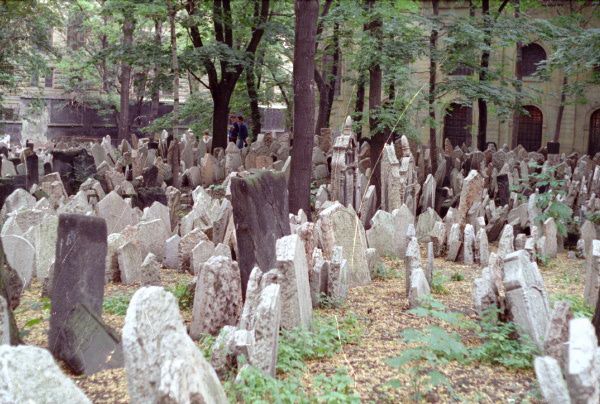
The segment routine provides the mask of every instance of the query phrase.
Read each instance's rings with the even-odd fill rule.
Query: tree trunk
[[[310,188],[313,144],[314,134],[314,94],[312,84],[314,73],[314,64],[317,20],[319,11],[319,0],[295,0],[295,31],[293,73],[294,103],[294,116],[293,145],[290,176],[289,181],[289,208],[291,213],[297,213],[299,209],[303,209],[308,215],[310,211]]]
[[[177,135],[179,120],[179,67],[177,51],[177,47],[176,28],[175,19],[177,11],[175,5],[170,1],[168,2],[169,12],[169,20],[170,28],[171,46],[173,78],[173,135]]]
[[[480,64],[479,81],[483,82],[487,80],[487,71],[489,67],[490,52],[489,50],[492,41],[491,34],[490,4],[489,0],[482,0],[482,12],[484,20],[484,26],[486,50],[483,50]],[[478,122],[477,145],[479,150],[484,150],[486,145],[487,125],[488,118],[487,109],[487,103],[484,99],[480,98],[477,101],[479,114],[478,118]]]
[[[362,142],[362,123],[364,107],[365,97],[365,78],[364,73],[360,72],[357,85],[356,100],[354,110],[354,121],[358,123],[356,133],[358,142]]]
[[[568,84],[568,78],[565,72],[562,83],[561,92],[560,103],[557,115],[555,130],[553,140],[555,142],[559,142],[560,134],[565,105],[566,99],[566,88]]]
[[[258,98],[258,87],[257,82],[255,79],[255,62],[253,54],[250,58],[250,63],[246,70],[246,81],[247,93],[250,100],[251,119],[252,131],[255,139],[261,131],[261,117]]]
[[[375,185],[378,204],[381,200],[381,186],[380,159],[386,139],[386,134],[384,130],[377,131],[378,120],[376,116],[381,105],[382,91],[382,71],[379,63],[373,63],[369,69],[369,117],[370,139],[370,156],[372,171],[370,184]],[[381,21],[378,17],[369,22],[369,27],[370,35],[374,38],[376,48],[380,51],[382,38],[381,31]],[[374,6],[375,0],[369,0],[367,4],[370,10]]]
[[[592,320],[592,324],[593,324],[598,341],[600,341],[600,294],[599,292],[599,297],[597,301],[594,313]]]
[[[232,91],[223,91],[213,95],[213,102],[214,106],[213,113],[213,121],[212,123],[213,137],[212,147],[214,151],[218,147],[225,149],[227,146],[227,134],[229,115],[229,104]],[[215,136],[215,134],[222,134],[224,135]]]
[[[339,67],[340,57],[339,34],[339,24],[335,22],[333,32],[333,44],[334,50],[329,80],[328,91],[328,102],[325,113],[325,121],[326,127],[330,127],[330,119],[333,105],[340,66]]]
[[[435,56],[435,52],[437,47],[438,31],[436,27],[434,27],[431,32],[430,39],[430,58],[429,81],[429,87],[428,102],[429,106],[430,128],[429,138],[430,146],[431,175],[435,175],[437,168],[437,137],[435,123],[436,125],[435,102],[436,79],[437,67],[437,61]],[[432,0],[433,14],[436,18],[439,13],[439,0]]]
[[[158,61],[154,64],[153,71],[153,79],[151,100],[150,117],[150,121],[154,120],[158,117],[160,101],[160,87],[159,83],[160,69],[160,64]],[[160,49],[162,45],[161,37],[162,25],[162,21],[157,19],[155,22],[155,30],[154,45],[156,49]]]
[[[120,90],[120,107],[118,123],[119,123],[118,134],[118,139],[125,139],[128,137],[130,125],[129,109],[130,109],[129,103],[130,95],[131,73],[132,68],[125,60],[121,65]],[[135,26],[135,23],[132,16],[126,16],[122,27],[123,39],[123,45],[126,53],[131,48],[133,41],[133,34]]]
[[[511,141],[511,148],[513,149],[518,146],[518,134],[520,122],[521,110],[521,104],[522,82],[523,78],[522,71],[522,51],[523,45],[521,41],[518,41],[516,45],[516,54],[515,71],[516,81],[515,88],[516,92],[515,107],[513,114]],[[514,0],[514,5],[515,9],[514,14],[515,19],[520,19],[520,0]]]

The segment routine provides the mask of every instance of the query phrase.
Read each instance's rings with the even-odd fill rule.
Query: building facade
[[[554,71],[548,81],[534,76],[538,64],[554,51],[550,46],[532,35],[531,41],[523,45],[523,90],[525,94],[536,94],[524,103],[524,108],[529,114],[521,116],[518,131],[518,144],[522,144],[527,150],[537,150],[553,138],[558,115],[563,77],[563,71]],[[566,98],[560,131],[560,151],[567,153],[574,151],[593,154],[600,151],[600,85],[590,85],[585,88],[584,94],[585,102],[579,102],[572,97]],[[446,137],[455,145],[477,145],[477,138],[479,113],[476,102],[466,106],[458,100],[458,95],[448,94],[438,101],[436,106],[437,144],[442,145]],[[500,119],[490,104],[488,108],[487,142],[494,142],[497,146],[511,145],[513,129],[512,117]],[[356,86],[344,80],[340,94],[336,99],[331,122],[332,129],[342,128],[345,117],[352,112],[356,90]],[[490,68],[501,68],[504,74],[514,75],[516,60],[516,46],[508,47],[493,47],[490,59]],[[569,1],[551,1],[540,7],[527,10],[528,15],[535,18],[550,18],[569,13]],[[429,76],[429,59],[417,60],[413,65],[412,83],[416,89],[423,87],[423,97],[427,96]],[[429,143],[428,111],[426,105],[411,116],[411,120],[422,144]],[[468,1],[440,1],[439,14],[443,20],[445,16],[460,15],[467,16],[469,12]],[[600,7],[592,2],[590,7],[583,9],[589,28],[600,28],[600,21],[592,15],[593,7]],[[600,73],[591,70],[580,75],[568,77],[569,83],[589,79],[591,75]],[[422,13],[432,15],[431,1],[421,1]],[[469,69],[459,69],[452,73],[455,77],[473,74]],[[437,77],[438,82],[454,78],[445,76],[438,66]],[[368,114],[368,89],[364,113]],[[353,75],[343,67],[344,76]],[[364,125],[362,133],[368,133],[368,126]],[[508,17],[512,11],[504,10]],[[439,49],[442,41],[438,41]]]

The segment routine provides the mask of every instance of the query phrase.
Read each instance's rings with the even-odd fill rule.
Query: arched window
[[[453,102],[448,108],[447,112],[444,118],[444,129],[443,131],[444,139],[448,138],[453,146],[460,146],[464,143],[470,145],[471,141],[472,109],[471,107],[462,105]]]
[[[524,106],[524,108],[528,113],[528,115],[522,114],[519,119],[518,136],[518,144],[522,145],[527,151],[537,151],[541,146],[542,136],[543,114],[536,106]]]
[[[545,50],[539,45],[535,43],[532,43],[527,45],[522,48],[522,55],[521,70],[523,77],[531,76],[535,73],[538,68],[539,63],[543,61],[547,58]]]
[[[588,154],[593,157],[597,152],[600,152],[600,108],[591,115],[590,122],[589,139]]]

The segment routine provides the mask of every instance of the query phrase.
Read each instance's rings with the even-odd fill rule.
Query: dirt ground
[[[400,335],[403,330],[409,328],[422,329],[431,321],[408,312],[408,300],[405,293],[403,264],[400,260],[386,262],[391,271],[387,277],[374,280],[370,285],[352,289],[346,303],[340,308],[322,310],[324,314],[342,316],[351,313],[360,318],[365,333],[358,344],[344,346],[342,351],[329,359],[308,363],[307,374],[333,374],[337,368],[345,367],[355,382],[355,387],[363,402],[410,402],[416,378],[409,369],[399,371],[387,365],[386,360],[397,355],[407,347]],[[426,400],[432,402],[478,402],[485,403],[508,402],[539,402],[539,395],[533,371],[512,371],[499,366],[491,366],[480,364],[462,365],[452,362],[440,369],[450,381],[453,393],[442,390],[427,395]],[[476,319],[471,300],[472,283],[480,271],[479,267],[459,265],[436,259],[435,270],[444,280],[445,294],[436,294],[435,298],[444,303],[448,310],[461,312],[470,318]],[[41,285],[35,282],[24,294],[20,305],[15,312],[19,328],[23,334],[24,343],[46,348],[49,320],[49,301],[41,298]],[[547,290],[553,301],[557,296],[570,295],[583,296],[584,260],[567,259],[566,254],[562,254],[546,267],[541,268]],[[123,368],[101,372],[91,376],[71,376],[94,403],[128,403],[126,376]],[[193,276],[165,269],[161,273],[163,286],[172,290],[191,281]],[[120,284],[108,284],[105,291],[105,301],[113,302],[124,296],[130,296],[136,291],[136,286],[124,286]],[[104,320],[119,333],[124,323],[124,315],[108,313],[105,306]],[[460,332],[464,343],[468,344],[474,337],[468,331]],[[402,388],[391,388],[386,384],[392,379],[398,379],[402,384]],[[187,324],[191,320],[191,311],[185,310],[181,312]]]

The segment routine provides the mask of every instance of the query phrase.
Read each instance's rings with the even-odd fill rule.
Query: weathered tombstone
[[[190,334],[191,338],[198,338],[204,333],[216,335],[223,326],[237,324],[242,308],[240,273],[237,263],[226,257],[211,257],[203,266],[199,274],[195,293]]]
[[[448,236],[447,260],[452,262],[456,260],[462,244],[461,225],[455,222],[451,227]]]
[[[27,188],[30,189],[35,184],[39,183],[39,168],[38,157],[34,152],[26,157],[26,180]]]
[[[471,170],[468,176],[464,180],[460,194],[457,223],[465,223],[467,214],[473,204],[481,201],[484,184],[484,178],[475,170]]]
[[[342,246],[344,257],[347,260],[349,268],[349,287],[366,285],[371,282],[370,275],[366,258],[367,241],[364,229],[354,210],[350,207],[344,207],[337,201],[319,214],[319,219],[318,224],[320,235],[320,243],[323,248],[324,256],[329,260],[332,256],[333,250],[335,246]]]
[[[566,375],[567,383],[571,399],[573,403],[598,403],[600,399],[600,382],[599,384],[600,367],[598,355],[598,344],[594,329],[590,321],[586,318],[578,318],[569,321],[569,342],[568,346]]]
[[[474,254],[475,236],[474,227],[470,224],[466,224],[464,229],[463,250],[463,263],[466,265],[470,265],[474,264]]]
[[[591,307],[596,307],[597,302],[600,289],[600,240],[592,240],[592,247],[590,253],[591,256],[587,259],[586,278],[585,283],[584,296],[587,304]]]
[[[281,320],[281,287],[276,284],[271,284],[266,286],[262,291],[257,305],[252,328],[254,330],[255,338],[254,352],[252,356],[252,364],[266,374],[275,377],[278,350],[279,328]]]
[[[392,213],[387,212],[379,209],[372,218],[371,221],[371,227],[366,233],[368,243],[370,248],[376,248],[379,254],[383,256],[396,257],[400,257],[400,242],[401,238]]]
[[[232,201],[238,251],[237,259],[240,267],[242,291],[244,298],[249,276],[255,265],[265,272],[276,266],[275,244],[278,239],[286,235],[290,234],[287,183],[284,174],[267,171],[262,171],[244,178],[232,177],[231,182]]]
[[[562,369],[566,369],[566,361],[567,361],[565,348],[568,344],[569,332],[569,323],[573,316],[570,305],[567,301],[559,301],[555,303],[551,316],[551,317],[544,339],[544,354],[557,360]]]
[[[281,275],[279,283],[281,287],[282,309],[282,320],[281,325],[283,328],[290,329],[297,327],[309,328],[312,320],[312,303],[310,295],[310,289],[308,277],[308,266],[304,246],[302,241],[298,235],[289,235],[278,239],[276,243],[276,266]]]
[[[7,403],[58,403],[81,404],[91,404],[91,402],[77,386],[75,382],[63,373],[48,351],[38,347],[21,345],[14,347],[6,345],[0,345],[0,402]]]
[[[51,299],[52,306],[48,339],[49,348],[54,356],[65,361],[71,370],[78,374],[95,372],[105,366],[112,366],[108,360],[113,354],[116,347],[106,345],[90,350],[81,350],[80,338],[84,338],[77,317],[81,313],[74,309],[81,304],[94,316],[98,319],[98,327],[105,328],[99,319],[102,311],[102,304],[104,291],[105,263],[107,252],[107,237],[106,222],[100,218],[70,214],[59,215],[58,234],[56,248],[56,258],[52,280]],[[85,338],[93,339],[97,335],[95,331]]]
[[[530,261],[528,253],[524,250],[520,250],[507,255],[504,260],[504,276],[503,280],[507,303],[514,322],[521,327],[522,331],[529,335],[538,348],[543,349],[543,340],[545,336],[550,314],[549,304],[542,277],[536,264]]]
[[[222,404],[227,403],[227,399],[219,380],[214,370],[204,358],[202,353],[188,336],[174,296],[159,287],[145,287],[138,290],[132,298],[128,308],[122,333],[123,337],[123,348],[128,385],[129,398],[133,404],[164,402],[162,403],[189,403],[196,402]]]
[[[341,304],[346,299],[348,292],[348,265],[347,260],[343,258],[343,247],[337,246],[333,249],[332,258],[327,271],[327,276],[326,280],[327,284],[327,294],[335,304]]]
[[[510,194],[509,178],[507,174],[499,174],[496,178],[498,189],[497,193],[498,201],[499,206],[503,206],[509,204]]]
[[[561,368],[555,358],[547,356],[535,358],[534,365],[536,376],[544,400],[549,404],[570,404],[571,402],[568,389],[562,374]]]

